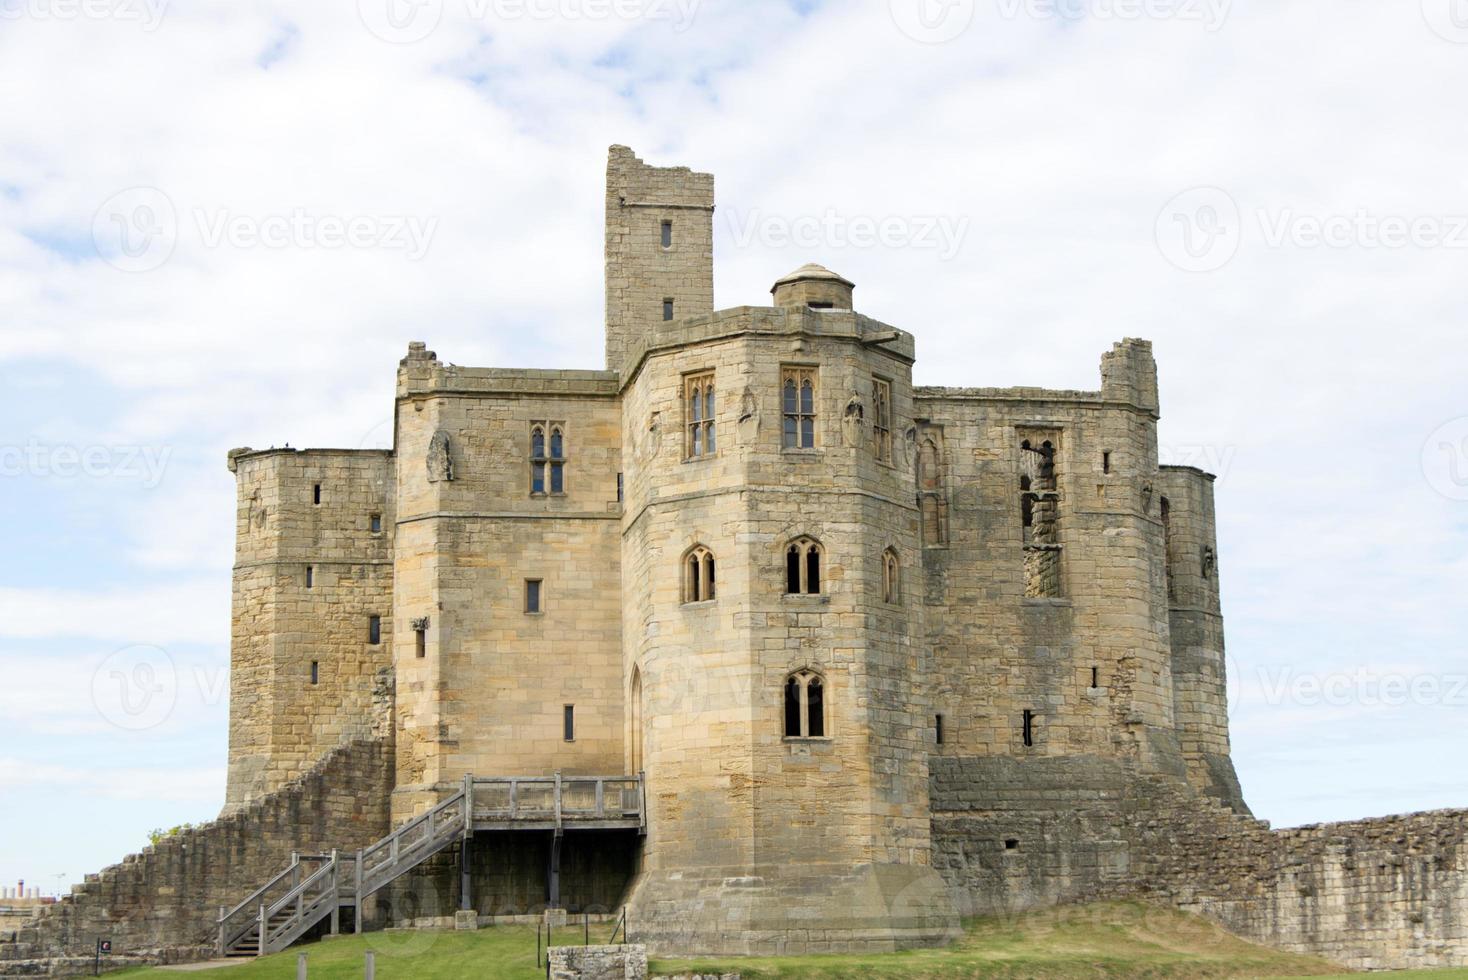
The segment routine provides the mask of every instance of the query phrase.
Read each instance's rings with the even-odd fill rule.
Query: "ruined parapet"
[[[710,313],[713,309],[712,218],[714,207],[714,179],[712,174],[692,172],[688,167],[660,168],[646,165],[626,146],[612,146],[609,151],[606,190],[605,277],[606,323],[606,365],[609,370],[624,370],[627,353],[659,323]]]
[[[1155,415],[1159,409],[1157,368],[1150,341],[1132,338],[1115,343],[1112,350],[1103,355],[1101,369],[1103,385],[1102,394],[1108,400],[1124,402]]]

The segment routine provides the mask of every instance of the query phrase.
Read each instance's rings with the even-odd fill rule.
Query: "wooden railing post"
[[[222,906],[219,907],[218,928],[218,947],[217,952],[220,957],[225,956],[226,932],[226,927],[225,918],[227,909]]]
[[[463,799],[464,819],[464,827],[463,832],[466,839],[472,836],[473,830],[473,776],[470,772],[464,775]]]
[[[354,876],[355,882],[354,933],[360,935],[363,931],[363,849],[358,849],[356,853],[355,870]]]
[[[555,773],[554,792],[554,811],[555,827],[558,833],[562,828],[562,774],[558,769]]]
[[[332,870],[329,880],[331,906],[330,921],[330,935],[335,936],[340,935],[340,866],[338,860],[338,851],[334,848],[331,854]]]
[[[258,914],[258,925],[259,941],[257,947],[257,957],[265,955],[266,935],[267,918],[266,913],[266,905],[262,902],[259,907]]]
[[[604,798],[605,780],[601,778],[597,778],[595,784],[595,812],[598,819],[603,818],[605,814],[604,803]]]

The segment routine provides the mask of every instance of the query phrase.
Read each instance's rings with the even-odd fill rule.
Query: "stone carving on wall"
[[[759,409],[758,400],[750,388],[746,386],[741,398],[741,405],[738,420],[738,431],[741,442],[752,443],[756,440],[759,428]]]
[[[899,449],[901,456],[901,462],[904,468],[914,466],[916,451],[917,430],[915,426],[908,426],[903,433]]]
[[[842,426],[843,441],[846,447],[855,448],[859,446],[862,440],[864,421],[864,405],[860,395],[853,394],[843,411]]]
[[[645,457],[651,457],[656,455],[660,444],[661,432],[661,411],[653,411],[650,416],[647,431],[647,437],[644,444],[643,453]]]
[[[251,495],[248,513],[248,520],[251,527],[261,530],[265,529],[267,518],[267,510],[261,503],[261,494],[257,488]]]
[[[1151,512],[1154,490],[1153,486],[1151,482],[1147,482],[1143,484],[1141,491],[1141,499],[1142,513],[1146,516],[1150,516]]]
[[[454,479],[452,452],[449,436],[444,430],[437,430],[432,437],[428,449],[426,461],[429,483],[449,482]]]
[[[1202,576],[1205,581],[1211,580],[1216,567],[1216,554],[1213,547],[1209,546],[1204,546],[1202,550]]]

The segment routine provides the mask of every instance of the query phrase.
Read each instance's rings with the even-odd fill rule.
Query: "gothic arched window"
[[[811,670],[802,669],[787,676],[784,691],[784,735],[788,738],[820,738],[826,735],[825,712],[825,685],[821,675]]]
[[[819,543],[808,537],[801,537],[791,542],[786,549],[786,594],[804,594],[813,595],[821,593],[821,569],[822,549]]]
[[[714,555],[705,547],[700,545],[693,548],[686,554],[683,564],[683,602],[688,603],[713,600],[716,595],[716,565]]]

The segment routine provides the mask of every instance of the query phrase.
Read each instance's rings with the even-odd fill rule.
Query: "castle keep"
[[[1212,476],[1191,468],[1158,466],[1158,377],[1149,342],[1125,339],[1103,354],[1095,391],[914,386],[914,335],[859,313],[854,283],[816,264],[779,278],[766,305],[713,309],[712,176],[650,165],[613,146],[606,171],[606,369],[573,371],[454,367],[416,341],[398,365],[392,450],[233,450],[228,459],[238,487],[227,804],[223,816],[91,878],[0,955],[80,957],[102,924],[145,958],[274,951],[317,929],[484,919],[556,909],[616,912],[658,954],[892,949],[947,942],[962,915],[1019,911],[1093,898],[1137,895],[1206,914],[1249,938],[1363,967],[1448,965],[1468,962],[1468,845],[1460,812],[1275,832],[1249,815],[1230,759]]]

